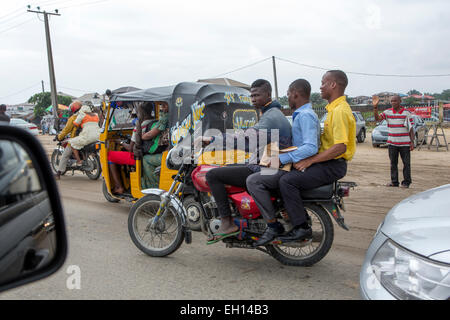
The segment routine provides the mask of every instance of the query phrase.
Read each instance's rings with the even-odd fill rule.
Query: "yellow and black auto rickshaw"
[[[242,88],[229,86],[201,83],[182,82],[174,86],[152,88],[124,93],[111,95],[109,103],[105,105],[105,120],[100,137],[101,144],[100,157],[102,167],[103,183],[103,193],[106,199],[111,202],[118,202],[122,200],[133,202],[144,196],[141,180],[143,172],[142,167],[142,161],[139,157],[135,157],[135,165],[124,165],[120,167],[120,173],[125,191],[122,195],[113,194],[111,176],[108,165],[108,152],[121,150],[120,140],[129,140],[135,127],[133,116],[141,104],[147,106],[146,102],[166,102],[169,106],[169,148],[163,153],[161,165],[159,169],[159,189],[168,190],[173,182],[172,177],[177,173],[166,167],[165,160],[168,150],[190,135],[189,132],[195,130],[204,134],[207,130],[214,129],[224,132],[230,129],[246,129],[255,125],[258,120],[258,115],[251,103],[248,90]],[[183,203],[187,210],[190,224],[193,229],[199,229],[198,221],[200,214],[200,209],[194,198],[189,195],[189,190],[184,190]],[[203,153],[202,161],[221,165],[235,162],[243,156],[238,150],[230,154],[226,151],[220,155]],[[159,110],[155,108],[151,111],[155,121],[159,119]]]

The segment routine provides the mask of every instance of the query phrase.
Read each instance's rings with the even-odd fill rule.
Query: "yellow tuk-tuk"
[[[258,120],[258,115],[251,103],[248,90],[238,87],[201,83],[182,82],[174,86],[152,88],[111,95],[109,103],[105,105],[105,120],[100,137],[101,144],[100,157],[102,167],[103,183],[103,194],[108,201],[115,202],[122,200],[133,202],[143,197],[141,179],[143,172],[141,159],[135,157],[135,166],[125,165],[121,167],[120,172],[125,192],[119,195],[112,193],[111,178],[108,163],[108,151],[117,151],[121,149],[121,145],[117,141],[130,139],[135,126],[133,116],[139,106],[147,102],[166,102],[169,106],[169,147],[163,154],[160,170],[159,188],[167,191],[173,182],[172,177],[176,172],[168,169],[165,161],[168,150],[174,146],[189,134],[189,130],[200,127],[202,134],[209,129],[216,129],[224,133],[228,129],[246,129],[255,125]],[[184,202],[192,228],[198,220],[200,210],[195,200],[189,196],[189,190],[185,190]],[[215,163],[221,165],[234,162],[243,155],[237,155],[235,151],[234,155],[225,154],[221,156],[204,154],[202,159],[215,159]],[[152,112],[155,121],[159,119],[159,111],[156,107]]]

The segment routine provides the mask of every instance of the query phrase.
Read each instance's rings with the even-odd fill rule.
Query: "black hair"
[[[331,74],[336,82],[344,91],[348,84],[348,80],[347,76],[343,71],[339,70],[331,70],[327,72],[327,73]]]
[[[272,88],[270,82],[266,80],[262,79],[258,79],[252,83],[251,88],[261,88],[263,91],[271,94],[272,92]]]
[[[311,86],[309,82],[307,80],[303,79],[298,79],[294,81],[289,85],[289,90],[294,90],[298,92],[305,98],[310,98],[311,90]]]
[[[0,111],[6,111],[7,108],[5,104],[1,104],[0,107]]]
[[[141,109],[142,115],[143,117],[148,119],[152,118],[152,112],[154,112],[155,108],[155,103],[153,102],[144,102],[146,103],[142,104]]]

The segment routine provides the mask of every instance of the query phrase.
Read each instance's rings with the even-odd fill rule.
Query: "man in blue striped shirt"
[[[283,165],[290,163],[294,163],[314,155],[318,152],[320,137],[320,126],[318,118],[312,107],[310,100],[311,87],[308,81],[301,79],[293,81],[289,87],[287,94],[290,107],[295,110],[292,117],[293,121],[292,129],[293,145],[298,148],[293,151],[279,155],[279,162]],[[256,203],[268,225],[264,233],[259,240],[254,243],[254,246],[258,246],[265,245],[284,233],[284,229],[281,223],[276,220],[276,212],[271,199],[271,190],[279,189],[279,180],[287,171],[268,168],[264,168],[260,171],[249,176],[246,181],[247,188]]]

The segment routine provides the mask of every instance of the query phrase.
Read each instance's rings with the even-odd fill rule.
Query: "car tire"
[[[365,141],[366,133],[365,135],[365,130],[363,127],[360,131],[360,132],[357,137],[357,141],[360,143],[363,143]]]

